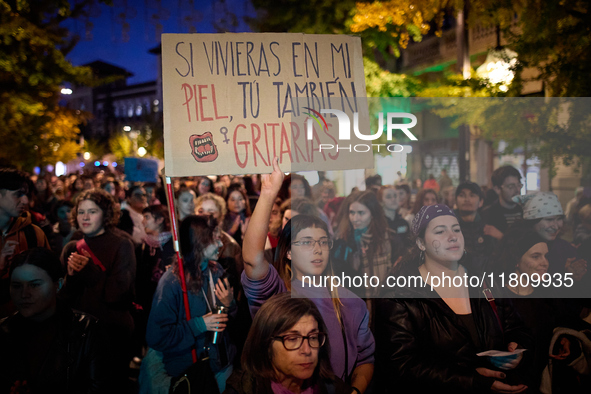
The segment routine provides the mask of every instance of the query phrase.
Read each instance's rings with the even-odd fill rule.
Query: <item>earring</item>
[[[464,249],[464,255],[468,254],[467,253],[466,249]]]
[[[421,263],[424,263],[425,259],[424,252],[424,250],[421,250],[420,253],[420,259]]]

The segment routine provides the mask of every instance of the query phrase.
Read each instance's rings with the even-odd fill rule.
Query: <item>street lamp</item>
[[[514,79],[514,74],[513,69],[517,63],[517,53],[506,48],[490,50],[485,61],[476,71],[480,77],[488,79],[491,84],[500,84],[499,89],[504,92],[508,92],[508,87]]]
[[[133,130],[129,132],[129,137],[132,139],[133,143],[133,152],[138,152],[138,138],[140,134],[141,133],[137,130]]]
[[[144,147],[139,147],[141,148],[138,148],[137,152],[140,157],[142,157],[146,155],[147,151]]]
[[[487,80],[492,84],[499,85],[499,89],[503,92],[507,92],[509,86],[513,80],[515,75],[513,70],[517,63],[517,53],[501,45],[501,30],[500,26],[496,26],[496,47],[488,52],[485,62],[476,70],[477,75]]]

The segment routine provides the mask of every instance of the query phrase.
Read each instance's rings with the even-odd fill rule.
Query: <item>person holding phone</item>
[[[168,375],[179,378],[193,363],[191,352],[195,347],[199,360],[209,356],[210,366],[215,375],[220,392],[224,390],[226,380],[232,372],[232,364],[236,351],[228,336],[226,329],[230,316],[234,315],[236,308],[232,289],[227,279],[221,279],[225,271],[217,261],[222,245],[219,228],[215,219],[210,215],[192,215],[185,218],[181,223],[179,234],[191,316],[191,320],[187,321],[186,317],[179,271],[179,262],[175,261],[170,269],[166,271],[160,280],[157,287],[148,321],[146,339],[149,347],[162,353],[164,366]],[[228,313],[215,314],[216,305],[222,305],[229,309]],[[213,333],[223,333],[223,338],[212,344]]]

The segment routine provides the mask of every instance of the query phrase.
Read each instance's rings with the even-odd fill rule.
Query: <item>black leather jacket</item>
[[[384,392],[409,393],[487,393],[495,379],[482,376],[476,372],[476,367],[494,368],[485,360],[475,354],[488,350],[507,350],[508,343],[513,341],[522,347],[530,350],[533,342],[531,336],[507,299],[496,299],[495,301],[503,326],[502,330],[490,304],[479,289],[471,289],[471,306],[480,344],[474,345],[469,332],[459,321],[458,317],[437,294],[428,288],[396,288],[384,293],[385,298],[379,301],[376,311],[376,366],[380,368],[376,373],[379,387],[384,388]],[[519,371],[525,368],[522,362],[512,374],[520,375]],[[418,269],[413,268],[406,275],[420,275]]]
[[[58,309],[55,316],[56,320],[52,328],[56,333],[51,342],[46,345],[45,355],[41,357],[37,370],[33,371],[26,356],[36,349],[27,348],[30,332],[36,332],[31,323],[17,313],[0,321],[0,347],[2,356],[0,358],[0,392],[9,392],[16,382],[26,382],[31,393],[41,392],[80,393],[105,393],[108,376],[105,366],[104,344],[99,335],[97,320],[93,317],[58,304]]]

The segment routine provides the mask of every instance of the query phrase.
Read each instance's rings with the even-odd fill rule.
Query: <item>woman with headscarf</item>
[[[382,385],[388,393],[402,392],[473,393],[490,391],[520,393],[528,388],[522,382],[505,382],[506,373],[494,369],[493,363],[486,358],[477,356],[479,352],[494,350],[514,352],[519,347],[529,348],[531,339],[510,304],[501,299],[485,298],[481,289],[463,285],[457,287],[450,285],[468,273],[461,263],[464,252],[464,240],[456,215],[446,205],[423,206],[413,221],[411,229],[416,242],[410,254],[406,256],[393,273],[396,277],[419,278],[417,282],[388,289],[377,306],[376,317],[376,346],[381,379],[378,384]],[[437,287],[435,277],[450,276],[450,282]],[[514,368],[519,364],[520,356],[516,354],[508,368]]]

